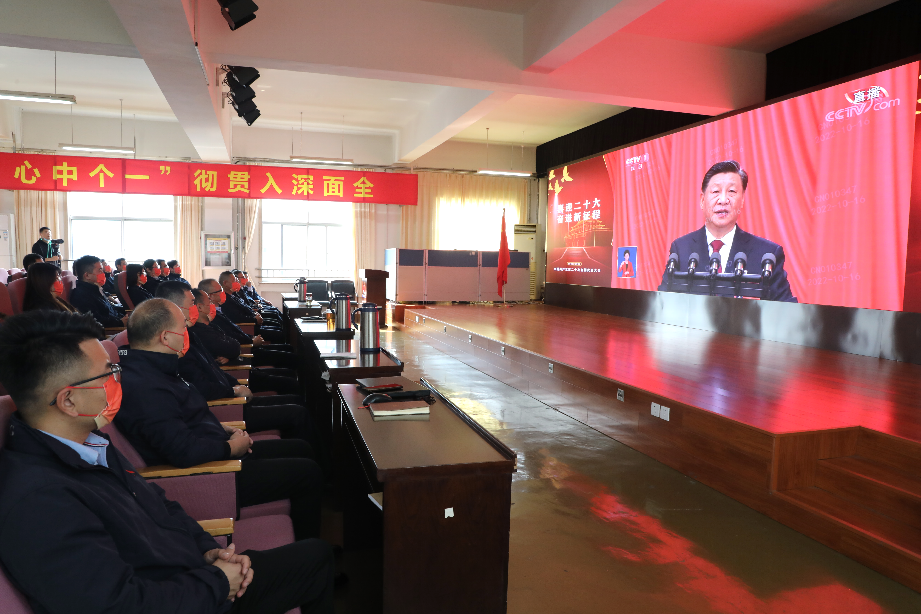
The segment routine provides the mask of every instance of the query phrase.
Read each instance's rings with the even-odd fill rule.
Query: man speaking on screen
[[[763,300],[798,302],[792,293],[784,266],[785,256],[781,246],[771,241],[746,232],[738,226],[737,221],[743,209],[748,181],[748,175],[735,160],[716,162],[704,176],[701,188],[700,207],[704,215],[704,226],[675,240],[671,246],[669,254],[678,254],[678,268],[686,266],[690,255],[696,252],[704,265],[716,253],[721,259],[720,273],[731,269],[736,253],[743,252],[748,256],[748,270],[758,269],[763,254],[772,253],[776,259],[771,277],[765,286]],[[668,275],[666,270],[658,290],[663,291],[667,290]]]

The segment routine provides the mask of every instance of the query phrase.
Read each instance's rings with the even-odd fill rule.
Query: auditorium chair
[[[12,304],[7,286],[0,284],[0,314],[7,316],[15,315],[14,313]]]
[[[9,276],[9,274],[8,270],[4,268],[0,268],[0,283],[5,284],[6,284]]]
[[[113,342],[116,347],[126,346],[129,345],[127,330],[124,330],[111,337],[111,341]]]
[[[63,291],[62,296],[63,299],[68,302],[72,291],[75,287],[77,281],[75,277],[68,277],[66,278],[62,276]]]
[[[9,283],[7,287],[14,314],[21,313],[23,305],[25,292],[26,288],[27,280],[22,278],[17,278]]]
[[[135,307],[134,303],[131,301],[127,291],[127,274],[124,272],[120,272],[114,276],[117,293],[118,298],[126,310],[133,310]]]
[[[341,294],[346,294],[352,297],[353,302],[357,300],[356,290],[353,280],[334,280],[330,282],[330,291],[332,295]]]
[[[324,304],[328,304],[330,299],[329,286],[327,280],[306,280],[306,292],[312,294],[312,300]]]
[[[8,277],[8,282],[11,282],[17,280],[22,279],[27,276],[26,275],[26,271],[18,270],[17,272],[10,274],[9,279]]]
[[[235,480],[232,472],[223,472],[148,479],[163,488],[168,499],[178,502],[186,513],[212,535],[222,548],[228,545],[228,535],[232,535],[237,553],[249,550],[266,550],[294,543],[294,531],[290,516],[290,501],[281,501],[242,508],[239,520],[233,520],[236,516],[236,491]],[[6,576],[6,572],[0,569],[0,612],[7,614],[34,614],[26,599]],[[0,401],[0,449],[4,444],[10,418],[16,409],[10,396],[1,396]],[[104,429],[112,438],[112,443],[137,468],[139,464],[124,451],[129,448],[135,457],[141,458],[120,434],[121,445]],[[300,612],[298,607],[287,614],[294,614]],[[241,462],[236,461],[237,468]]]

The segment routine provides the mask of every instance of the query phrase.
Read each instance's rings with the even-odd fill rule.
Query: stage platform
[[[544,305],[472,306],[432,306],[406,312],[403,330],[612,437],[921,592],[921,365],[900,362]],[[653,404],[667,408],[668,420],[653,415]]]

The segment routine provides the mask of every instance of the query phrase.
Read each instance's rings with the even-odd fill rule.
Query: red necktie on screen
[[[718,239],[714,239],[710,244],[712,250],[712,255],[719,256],[719,252],[724,245],[724,242]],[[722,269],[721,264],[718,268],[718,273],[722,273]]]

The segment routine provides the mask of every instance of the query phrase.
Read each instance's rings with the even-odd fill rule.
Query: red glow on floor
[[[565,489],[583,497],[594,517],[612,526],[639,545],[631,550],[613,546],[601,546],[602,550],[614,558],[627,563],[660,566],[655,572],[668,574],[670,591],[676,602],[676,610],[684,611],[687,600],[703,599],[710,611],[728,614],[839,614],[843,612],[859,612],[863,614],[873,614],[885,612],[878,604],[840,584],[831,584],[805,588],[779,593],[765,600],[755,595],[742,580],[725,572],[717,565],[698,554],[696,544],[666,528],[659,519],[625,504],[604,485],[575,472],[555,458],[547,455],[541,470],[541,477],[549,479],[557,489]]]

